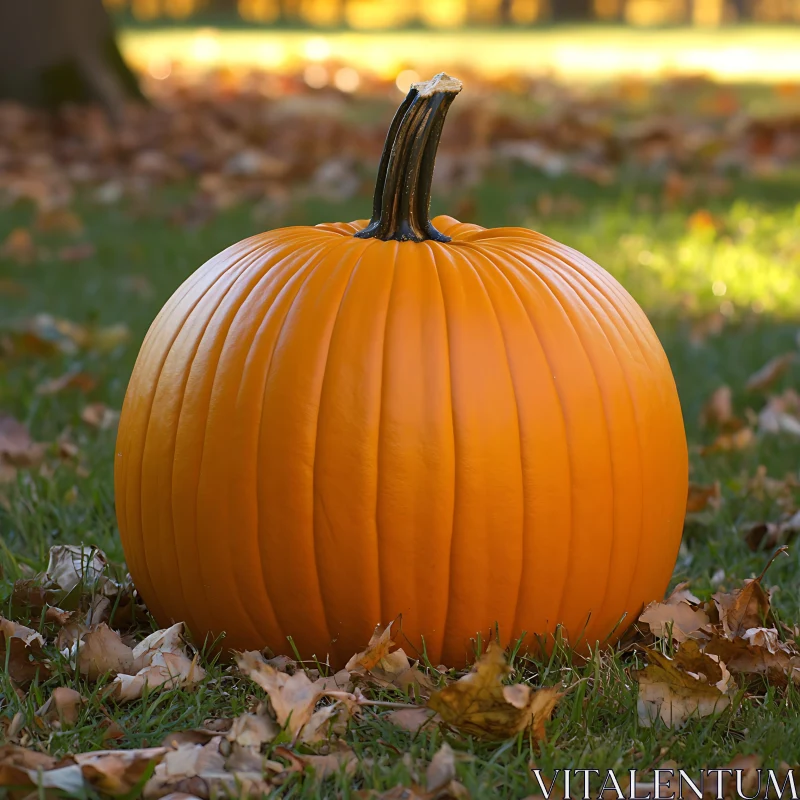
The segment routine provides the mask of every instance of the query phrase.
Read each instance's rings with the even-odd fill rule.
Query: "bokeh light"
[[[319,64],[310,64],[305,68],[303,77],[306,84],[313,89],[320,89],[328,85],[330,81],[329,74],[327,68]]]
[[[405,94],[409,91],[412,84],[416,82],[420,81],[420,76],[415,70],[407,69],[400,72],[397,76],[395,82],[399,91]]]
[[[357,70],[351,67],[342,67],[335,72],[334,79],[334,86],[342,92],[351,93],[357,90],[361,82],[361,78]]]

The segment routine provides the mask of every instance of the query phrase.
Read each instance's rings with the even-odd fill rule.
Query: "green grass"
[[[528,171],[497,168],[475,191],[473,219],[485,224],[527,224],[586,252],[616,275],[649,312],[673,365],[692,451],[692,479],[697,482],[721,481],[725,501],[719,513],[688,525],[673,581],[691,579],[694,591],[705,599],[722,584],[731,588],[760,571],[768,555],[750,552],[736,527],[743,521],[775,518],[775,503],[748,496],[744,481],[762,463],[775,478],[798,470],[799,442],[768,437],[746,452],[700,458],[694,446],[710,440],[697,421],[703,402],[721,382],[733,386],[739,411],[764,401],[744,393],[745,379],[772,356],[795,348],[800,312],[800,206],[795,203],[800,182],[788,179],[743,183],[726,195],[670,208],[657,187],[632,183],[601,189],[579,181],[551,181]],[[27,267],[0,260],[0,280],[17,282],[27,289],[23,297],[0,294],[0,327],[43,311],[84,324],[128,324],[131,340],[106,354],[90,352],[46,358],[0,356],[0,408],[26,422],[38,440],[51,441],[68,428],[90,471],[84,478],[65,465],[48,478],[22,473],[0,508],[0,598],[7,596],[14,580],[46,566],[48,547],[60,543],[96,544],[113,560],[123,559],[114,517],[112,472],[114,431],[96,431],[79,420],[86,397],[76,393],[39,396],[35,385],[77,367],[97,375],[100,384],[87,398],[119,409],[138,347],[157,310],[181,281],[213,253],[258,229],[247,206],[229,211],[191,232],[169,223],[170,212],[186,200],[185,190],[169,190],[149,197],[146,207],[77,205],[97,254],[81,263],[40,262]],[[415,736],[399,730],[371,710],[350,725],[347,740],[362,760],[354,780],[340,775],[320,784],[309,775],[296,774],[280,789],[282,797],[352,797],[356,789],[384,790],[413,779],[414,764],[424,765],[446,739],[457,753],[459,779],[475,797],[524,797],[538,791],[529,771],[533,763],[549,775],[557,768],[652,768],[671,758],[685,769],[724,766],[736,753],[760,753],[769,765],[800,762],[800,693],[771,687],[743,698],[718,718],[691,720],[679,735],[663,727],[641,728],[637,721],[635,687],[625,671],[636,664],[636,656],[602,653],[583,664],[560,652],[548,663],[517,659],[517,665],[536,685],[587,679],[563,699],[548,729],[549,741],[536,752],[524,736],[497,746],[432,730]],[[126,735],[113,746],[136,747],[157,745],[168,732],[195,727],[208,717],[234,716],[251,706],[256,689],[223,664],[209,664],[209,683],[200,691],[164,691],[120,708],[100,701],[98,686],[72,676],[61,663],[52,678],[20,699],[0,672],[0,715],[10,717],[22,710],[40,746],[57,755],[106,746],[99,725],[106,716],[114,717]],[[73,686],[91,699],[75,728],[59,732],[36,729],[34,715],[58,683]],[[795,548],[771,567],[766,584],[778,586],[773,602],[782,620],[800,622],[800,556]],[[293,203],[282,222],[286,224],[361,217],[370,207],[366,197],[337,208],[316,199]],[[698,341],[691,335],[698,321],[722,308],[728,322],[722,333]],[[0,241],[16,226],[31,224],[32,209],[14,206],[0,219]],[[699,208],[710,210],[717,222],[714,231],[686,223],[690,214]],[[776,388],[800,384],[800,367],[795,366]],[[548,216],[541,195],[563,199]],[[453,208],[454,198],[436,199],[437,209]],[[714,294],[714,282],[725,283],[725,295]],[[131,292],[131,281],[150,292]],[[403,700],[397,693],[386,692],[385,699]],[[57,246],[64,238],[41,239]]]

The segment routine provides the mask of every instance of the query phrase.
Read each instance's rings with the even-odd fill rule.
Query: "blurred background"
[[[113,426],[139,345],[158,309],[187,276],[223,247],[266,228],[368,217],[377,165],[389,121],[411,83],[445,70],[465,83],[446,124],[434,177],[433,211],[486,225],[525,225],[574,246],[608,269],[638,299],[654,322],[673,363],[690,431],[699,435],[702,402],[722,382],[736,385],[777,350],[793,349],[800,304],[800,0],[326,0],[32,0],[0,1],[0,406],[51,442],[72,423],[101,429],[96,451],[103,497],[109,491]]]

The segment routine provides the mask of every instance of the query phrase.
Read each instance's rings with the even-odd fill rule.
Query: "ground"
[[[719,196],[668,197],[662,184],[630,177],[600,186],[578,177],[547,177],[531,167],[499,165],[487,172],[466,201],[445,193],[435,196],[435,210],[449,210],[458,202],[465,216],[488,226],[504,223],[531,226],[586,253],[615,275],[648,312],[670,360],[680,396],[690,448],[692,482],[707,485],[720,481],[722,503],[690,516],[671,585],[686,581],[701,600],[759,574],[773,551],[751,550],[742,531],[746,523],[774,520],[779,516],[778,502],[748,485],[762,464],[771,478],[797,477],[799,440],[789,434],[761,435],[745,450],[701,454],[717,433],[701,423],[701,413],[712,392],[724,383],[732,388],[736,415],[761,411],[766,394],[744,390],[748,377],[777,355],[797,350],[800,303],[800,178],[789,173],[741,177]],[[100,329],[125,323],[130,335],[120,343],[46,355],[8,347],[0,352],[0,409],[26,424],[38,441],[52,442],[65,434],[79,449],[79,470],[72,460],[44,474],[23,470],[4,488],[0,516],[0,599],[9,597],[14,581],[43,570],[54,544],[98,545],[114,563],[123,560],[114,514],[113,483],[114,426],[90,425],[80,417],[88,401],[119,410],[139,345],[157,311],[184,278],[217,251],[271,223],[245,202],[220,212],[190,229],[176,222],[176,209],[184,208],[192,187],[178,183],[149,194],[145,200],[105,206],[80,193],[73,207],[84,228],[77,238],[95,246],[85,258],[59,260],[51,255],[75,239],[60,231],[37,233],[37,245],[51,252],[26,264],[7,255],[0,261],[0,325],[7,331],[40,312]],[[517,658],[519,674],[534,685],[577,684],[558,706],[540,748],[524,734],[498,745],[435,728],[413,735],[390,724],[376,708],[350,724],[345,740],[362,760],[354,777],[339,773],[321,783],[310,773],[294,772],[280,790],[283,797],[347,797],[362,789],[386,790],[411,781],[446,740],[457,754],[457,778],[474,797],[520,798],[539,793],[529,771],[533,763],[551,776],[556,768],[647,769],[672,760],[685,769],[725,766],[735,755],[757,753],[767,764],[800,763],[800,695],[793,684],[740,691],[723,715],[689,720],[680,733],[661,725],[642,727],[637,717],[637,689],[628,674],[641,655],[602,652],[587,663],[559,652],[548,663]],[[31,733],[27,743],[57,755],[110,746],[99,723],[111,716],[123,732],[111,745],[128,748],[158,745],[167,733],[198,727],[208,718],[233,717],[252,707],[260,691],[225,664],[211,661],[203,689],[169,689],[123,706],[101,700],[99,684],[74,676],[60,661],[51,678],[16,694],[7,676],[0,674],[0,713],[6,722],[21,710]],[[800,555],[792,548],[771,567],[764,584],[774,588],[773,609],[790,626],[800,621]],[[283,225],[365,217],[370,199],[356,195],[341,202],[299,197],[282,216]],[[56,685],[73,686],[90,699],[74,727],[50,730],[33,719]],[[98,379],[87,395],[78,389],[45,394],[36,387],[73,369]],[[0,243],[16,228],[30,228],[37,213],[24,201],[5,209],[0,220]],[[773,395],[800,382],[800,364],[796,363],[768,390]],[[386,700],[403,700],[398,692],[386,691]]]

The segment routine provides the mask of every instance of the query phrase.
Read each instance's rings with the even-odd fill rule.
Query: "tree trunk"
[[[553,20],[560,22],[564,21],[575,22],[587,22],[594,19],[594,5],[593,0],[551,0],[551,15]]]
[[[0,99],[11,99],[28,104],[53,108],[65,102],[101,102],[115,121],[120,120],[126,99],[144,99],[135,77],[125,62],[117,45],[112,24],[101,0],[0,0]]]

